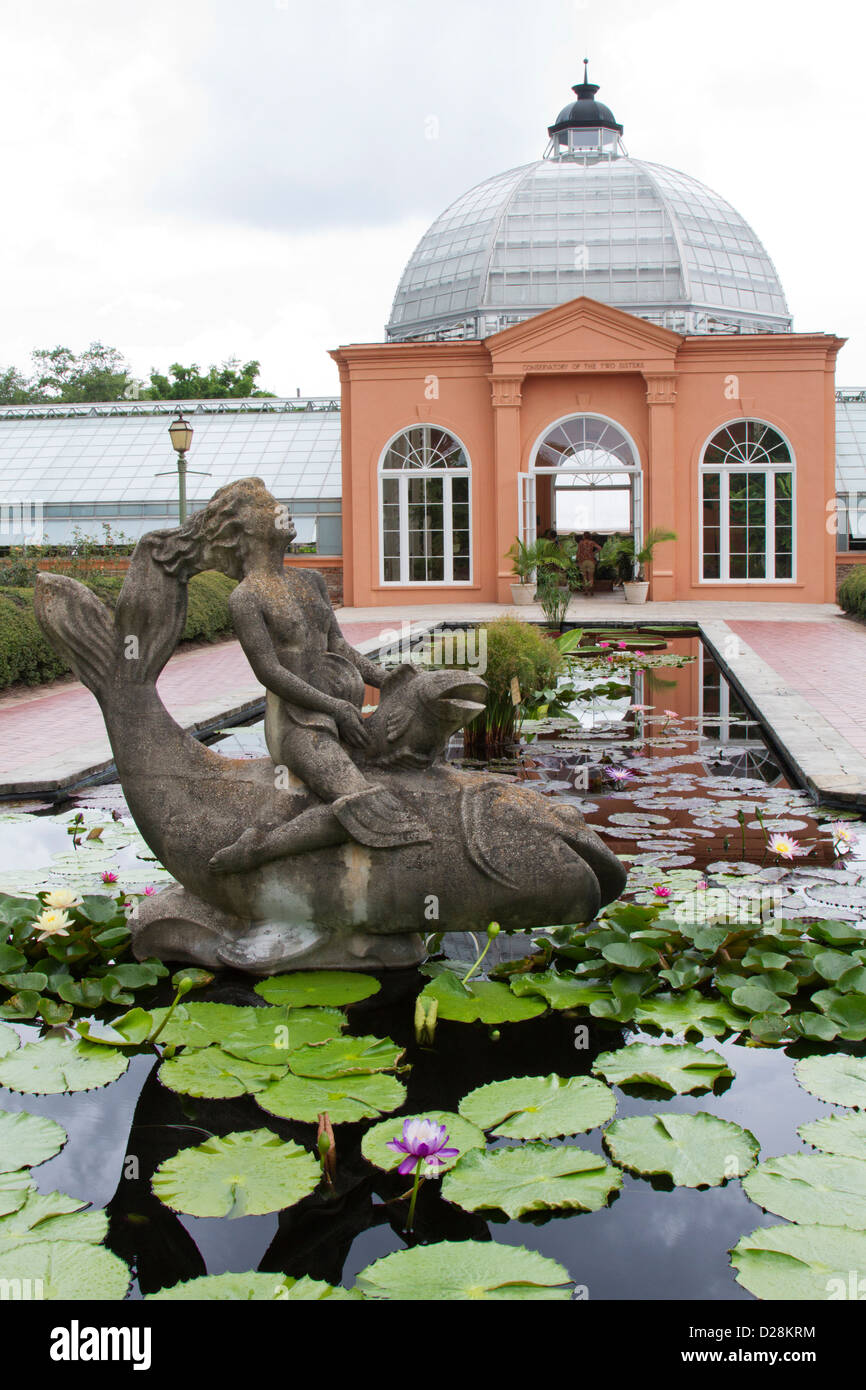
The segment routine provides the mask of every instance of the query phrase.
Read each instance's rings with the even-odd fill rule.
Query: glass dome
[[[778,274],[756,234],[730,204],[695,179],[668,167],[629,157],[610,109],[593,99],[598,88],[586,81],[573,88],[579,98],[564,109],[549,129],[550,141],[543,159],[498,175],[472,188],[437,218],[419,243],[399,282],[386,332],[390,341],[483,337],[583,294],[683,333],[790,332],[791,320]]]

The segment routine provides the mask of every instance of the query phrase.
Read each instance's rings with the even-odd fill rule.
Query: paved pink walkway
[[[819,622],[787,621],[781,624],[769,621],[731,620],[727,625],[746,642],[756,654],[776,671],[784,683],[802,697],[859,752],[866,755],[866,628],[852,621],[840,618]]]
[[[17,782],[26,770],[38,777],[51,767],[57,777],[67,770],[91,768],[110,759],[103,719],[95,697],[80,683],[70,682],[0,695],[0,783]],[[171,659],[159,679],[157,687],[168,710],[186,727],[202,723],[263,697],[264,692],[253,675],[238,642],[231,641],[178,653]],[[393,621],[341,623],[345,635],[352,644],[359,644],[393,628]]]

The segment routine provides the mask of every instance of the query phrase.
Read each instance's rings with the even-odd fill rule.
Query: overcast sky
[[[338,381],[326,349],[348,342],[381,340],[399,275],[421,234],[446,205],[478,181],[542,155],[550,125],[590,57],[590,75],[622,124],[629,153],[686,171],[726,197],[754,227],[780,272],[797,330],[834,332],[850,339],[839,358],[838,384],[866,386],[866,278],[864,274],[864,76],[866,7],[854,0],[532,0],[51,0],[0,0],[0,155],[3,171],[1,364],[29,368],[30,348],[61,343],[78,351],[95,338],[123,350],[140,376],[177,360],[205,365],[231,356],[262,361],[262,384],[278,393],[331,394]]]

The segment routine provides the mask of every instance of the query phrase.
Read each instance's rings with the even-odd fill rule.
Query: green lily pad
[[[395,1077],[379,1073],[322,1080],[296,1076],[290,1073],[255,1095],[256,1102],[268,1113],[282,1118],[315,1123],[320,1113],[327,1111],[333,1123],[345,1123],[380,1118],[404,1105],[407,1090]]]
[[[737,1125],[704,1112],[693,1114],[661,1114],[626,1117],[615,1121],[605,1132],[605,1142],[616,1162],[627,1169],[644,1174],[669,1174],[675,1185],[691,1187],[717,1186],[730,1177],[743,1177],[754,1165],[760,1147],[753,1134]]]
[[[0,1111],[0,1172],[12,1172],[25,1167],[35,1167],[59,1153],[68,1136],[62,1126],[49,1118],[33,1115],[25,1111],[15,1112]]]
[[[791,1008],[790,1000],[781,997],[758,981],[751,982],[734,989],[731,995],[732,1003],[749,1014],[783,1014]]]
[[[28,1192],[24,1203],[0,1219],[0,1252],[35,1242],[49,1241],[53,1243],[64,1241],[98,1244],[105,1238],[108,1228],[108,1219],[105,1210],[87,1211],[88,1203],[59,1192],[43,1194],[33,1190]]]
[[[831,1115],[800,1126],[797,1131],[802,1140],[825,1152],[866,1160],[866,1116],[854,1113],[845,1115]]]
[[[309,1152],[297,1144],[283,1141],[270,1130],[260,1130],[234,1132],[222,1137],[212,1137],[200,1146],[185,1149],[159,1166],[153,1176],[152,1185],[155,1195],[171,1209],[200,1217],[238,1217],[279,1211],[300,1201],[314,1190],[321,1177],[320,1166]]]
[[[255,984],[255,991],[269,1003],[298,1007],[306,1005],[324,1005],[337,1006],[350,1004],[371,996],[380,990],[380,983],[372,975],[340,971],[312,971],[272,976]]]
[[[717,1080],[723,1077],[732,1077],[733,1073],[719,1053],[702,1049],[692,1044],[657,1044],[631,1043],[613,1052],[600,1054],[592,1068],[593,1072],[603,1075],[608,1082],[620,1085],[653,1084],[677,1094],[682,1094],[711,1089]]]
[[[731,1007],[724,998],[708,998],[695,989],[682,994],[672,995],[660,994],[640,1003],[633,1013],[634,1021],[640,1024],[651,1023],[664,1032],[684,1035],[690,1032],[697,1032],[704,1036],[719,1036],[729,1031],[741,1032],[748,1024],[748,1016]]]
[[[449,973],[439,975],[426,986],[419,997],[427,1003],[437,1000],[439,1019],[463,1022],[480,1021],[487,1024],[522,1021],[545,1012],[545,1003],[536,995],[518,996],[509,989],[508,985],[488,980],[471,980],[464,986],[458,976]]]
[[[599,1155],[569,1144],[554,1146],[531,1144],[488,1151],[471,1150],[443,1179],[442,1194],[445,1199],[467,1210],[499,1209],[514,1219],[529,1212],[555,1208],[595,1211],[606,1205],[611,1194],[622,1186],[622,1176],[619,1170],[607,1164]]]
[[[29,1287],[39,1287],[43,1299],[66,1301],[120,1301],[124,1299],[131,1281],[130,1271],[124,1261],[102,1246],[73,1241],[36,1241],[25,1247],[18,1247],[0,1255],[0,1280],[29,1282]]]
[[[364,1295],[308,1277],[295,1278],[252,1271],[201,1276],[145,1296],[145,1301],[315,1301],[326,1299],[333,1301],[358,1300]]]
[[[0,1217],[4,1216],[21,1208],[27,1200],[29,1193],[35,1190],[35,1184],[28,1169],[20,1169],[7,1173],[0,1173]]]
[[[610,998],[610,989],[608,985],[596,980],[579,978],[575,975],[548,970],[540,973],[527,973],[511,977],[510,984],[511,992],[519,997],[536,994],[544,998],[552,1009],[561,1009],[587,1007],[597,1000]]]
[[[288,1053],[310,1044],[322,1043],[338,1037],[347,1024],[347,1015],[337,1008],[304,1008],[296,1009],[275,1006],[251,1009],[249,1016],[237,1030],[220,1040],[219,1044],[224,1051],[250,1062],[287,1066]]]
[[[842,1226],[866,1231],[866,1160],[831,1154],[795,1153],[766,1160],[744,1179],[744,1189],[750,1198],[765,1209],[793,1222],[831,1226]]]
[[[441,1171],[452,1168],[460,1156],[472,1149],[484,1149],[486,1140],[482,1130],[459,1115],[451,1112],[441,1111],[426,1111],[416,1118],[430,1119],[436,1125],[445,1125],[449,1137],[447,1147],[457,1148],[460,1152],[457,1157],[441,1159]],[[401,1117],[375,1125],[367,1131],[362,1141],[362,1153],[367,1160],[383,1170],[391,1171],[399,1165],[404,1155],[387,1147],[388,1140],[401,1139],[405,1117]]]
[[[866,1268],[866,1233],[817,1224],[789,1225],[760,1227],[739,1241],[731,1252],[732,1264],[737,1271],[736,1280],[759,1299],[779,1301],[826,1301],[832,1298],[862,1298],[855,1273],[855,1290],[850,1290],[850,1270],[858,1272]]]
[[[20,1039],[16,1031],[12,1028],[0,1022],[0,1059],[15,1051],[19,1046]]]
[[[126,1071],[129,1059],[119,1051],[80,1040],[70,1041],[51,1035],[25,1045],[0,1060],[0,1084],[14,1091],[32,1094],[55,1094],[95,1089],[111,1083]]]
[[[200,1098],[226,1099],[261,1091],[287,1071],[287,1056],[281,1066],[269,1066],[249,1062],[233,1056],[215,1045],[205,1048],[184,1050],[180,1055],[162,1062],[158,1074],[160,1082],[171,1090]]]
[[[567,1270],[557,1262],[523,1247],[476,1241],[440,1242],[400,1250],[374,1262],[359,1273],[356,1285],[367,1297],[400,1301],[571,1300],[572,1284]]]
[[[837,1037],[840,1026],[824,1015],[810,1011],[805,1011],[799,1014],[792,1016],[791,1021],[796,1032],[809,1039],[819,1041],[832,1041]]]
[[[802,1058],[795,1063],[794,1071],[798,1082],[810,1093],[827,1102],[866,1110],[866,1060],[837,1053],[828,1055]]]
[[[147,1042],[156,1027],[153,1016],[140,1008],[134,1008],[108,1024],[99,1023],[95,1024],[88,1020],[81,1020],[76,1025],[76,1029],[81,1037],[89,1042],[105,1046],[120,1047],[138,1047]]]
[[[290,1070],[298,1076],[326,1079],[395,1070],[406,1049],[389,1038],[366,1037],[342,1037],[318,1044],[306,1045],[292,1052],[288,1059]]]
[[[603,947],[601,953],[605,960],[623,970],[632,971],[642,971],[648,968],[659,964],[659,956],[658,951],[639,942],[630,941],[628,942],[615,942]]]
[[[565,1078],[553,1074],[546,1076],[518,1077],[481,1086],[467,1094],[460,1102],[458,1109],[463,1118],[498,1137],[521,1139],[551,1138],[582,1133],[606,1123],[615,1113],[616,1101],[609,1088],[593,1078],[582,1076]]]
[[[851,953],[832,950],[825,950],[813,957],[814,968],[822,978],[831,983],[835,983],[859,963],[852,958]]]

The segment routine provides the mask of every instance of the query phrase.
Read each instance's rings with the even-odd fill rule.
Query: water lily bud
[[[195,982],[191,979],[186,977],[177,982],[176,991],[179,996],[183,996],[195,987]]]
[[[490,1041],[498,1042],[500,1040],[501,1034],[499,1029],[492,1029],[489,1034]]]
[[[499,933],[501,929],[500,924],[496,922],[492,922],[488,925],[487,934],[490,939],[495,938]]]

